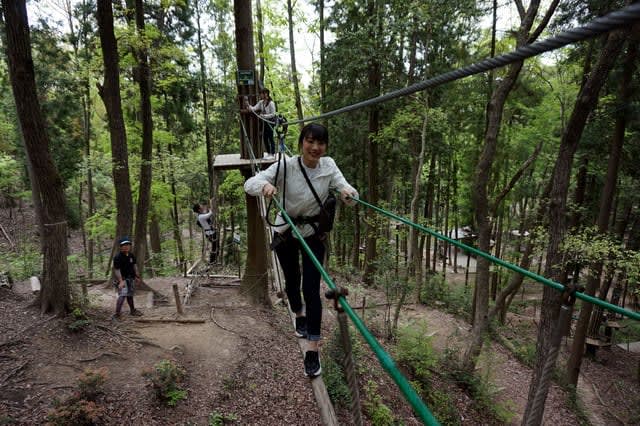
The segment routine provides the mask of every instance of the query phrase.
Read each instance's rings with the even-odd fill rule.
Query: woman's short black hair
[[[329,134],[327,128],[320,124],[316,123],[309,123],[303,127],[300,134],[298,144],[299,148],[301,148],[303,140],[307,137],[310,137],[314,139],[319,142],[324,142],[328,147],[329,141]]]
[[[193,210],[195,213],[199,213],[200,211],[200,205],[198,204],[194,204],[193,206]]]

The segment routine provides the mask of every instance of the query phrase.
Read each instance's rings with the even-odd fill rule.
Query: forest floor
[[[181,277],[147,278],[146,284],[166,297],[167,303],[153,304],[150,292],[137,292],[136,304],[145,314],[139,318],[124,314],[122,320],[114,321],[110,318],[115,305],[115,293],[107,282],[89,286],[90,307],[85,309],[90,322],[76,331],[71,330],[74,318],[58,318],[40,315],[28,281],[16,282],[12,289],[0,288],[0,424],[71,424],[52,420],[68,417],[72,411],[93,415],[97,424],[118,425],[208,425],[213,424],[306,425],[320,424],[320,416],[313,394],[310,380],[304,377],[301,352],[285,307],[277,302],[272,308],[259,308],[250,304],[235,280],[228,278],[215,279],[216,287],[199,287],[182,316],[177,316],[171,286],[176,283],[182,293],[189,279]],[[589,424],[595,425],[638,424],[640,417],[639,355],[614,345],[610,350],[601,350],[594,359],[585,359],[582,366],[577,405],[571,403],[568,393],[558,385],[552,385],[546,403],[544,424],[566,425]],[[433,372],[431,386],[447,396],[455,408],[457,420],[444,423],[469,425],[520,424],[526,402],[531,371],[502,345],[492,342],[486,344],[478,366],[478,376],[488,381],[484,395],[492,400],[480,404],[465,388],[447,378],[445,365]],[[371,413],[373,385],[400,425],[420,424],[371,351],[362,342],[358,357],[360,392],[366,413]],[[464,351],[470,326],[451,314],[419,304],[409,304],[400,317],[401,324],[426,322],[436,353]],[[141,373],[152,370],[161,360],[171,360],[187,373],[178,385],[188,393],[173,408],[156,399],[149,379]],[[357,306],[361,297],[366,296],[367,309],[355,309],[386,347],[380,332],[383,309],[374,305],[385,303],[380,293],[355,284],[350,303]],[[102,392],[94,397],[95,403],[78,403],[74,396],[88,387],[78,388],[79,378],[86,370],[107,372]],[[535,342],[536,310],[530,306],[509,319],[504,338],[528,333]],[[325,304],[321,350],[327,352],[336,326],[336,316],[329,304]],[[336,406],[339,424],[352,424],[348,408]],[[498,421],[486,408],[497,406],[510,413]],[[561,357],[565,357],[572,341],[563,340]],[[168,322],[139,322],[150,319],[162,319]],[[368,414],[364,424],[376,424]],[[463,281],[464,273],[449,277]],[[533,299],[538,288],[525,296]],[[180,319],[194,320],[189,323],[172,321]],[[2,223],[7,230],[12,224]]]

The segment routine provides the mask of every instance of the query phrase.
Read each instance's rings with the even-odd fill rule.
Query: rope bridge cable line
[[[466,251],[482,257],[494,263],[504,267],[560,291],[565,291],[567,287],[550,279],[546,278],[480,250],[443,235],[424,226],[414,223],[407,219],[357,198],[349,198],[383,215],[401,222],[449,243]],[[600,299],[581,292],[577,292],[575,297],[636,320],[640,320],[640,313],[630,311],[621,307],[607,302]]]
[[[339,296],[338,301],[364,339],[371,348],[377,357],[381,365],[396,383],[403,394],[412,407],[415,413],[425,424],[434,426],[439,425],[439,423],[419,396],[406,378],[400,372],[391,356],[387,353],[351,307],[344,296]],[[283,217],[289,225],[303,248],[331,290],[337,291],[337,287],[320,262],[315,256],[295,225],[278,200],[274,196],[273,200],[279,209]]]
[[[523,46],[511,52],[495,57],[486,59],[468,66],[451,71],[398,90],[328,112],[319,115],[288,122],[289,125],[322,119],[363,108],[430,88],[517,62],[550,51],[612,31],[633,23],[640,19],[640,3],[635,3],[619,10],[598,18],[583,26],[564,31],[557,35],[544,40]]]

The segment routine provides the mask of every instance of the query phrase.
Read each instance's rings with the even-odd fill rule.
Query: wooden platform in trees
[[[232,154],[220,154],[215,156],[213,168],[216,170],[222,170],[243,169],[251,167],[251,160],[247,159],[241,159],[239,153]],[[264,158],[254,160],[262,169],[267,167],[276,161],[275,158],[266,159]]]

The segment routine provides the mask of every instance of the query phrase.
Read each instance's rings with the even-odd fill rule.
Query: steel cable
[[[289,122],[289,125],[328,118],[340,114],[360,109],[410,94],[473,75],[521,61],[528,58],[563,47],[576,42],[586,40],[630,24],[640,19],[640,3],[634,3],[624,8],[594,20],[584,26],[562,32],[550,38],[521,47],[513,51],[493,58],[489,58],[465,67],[436,76],[432,78],[386,94],[318,115]]]

